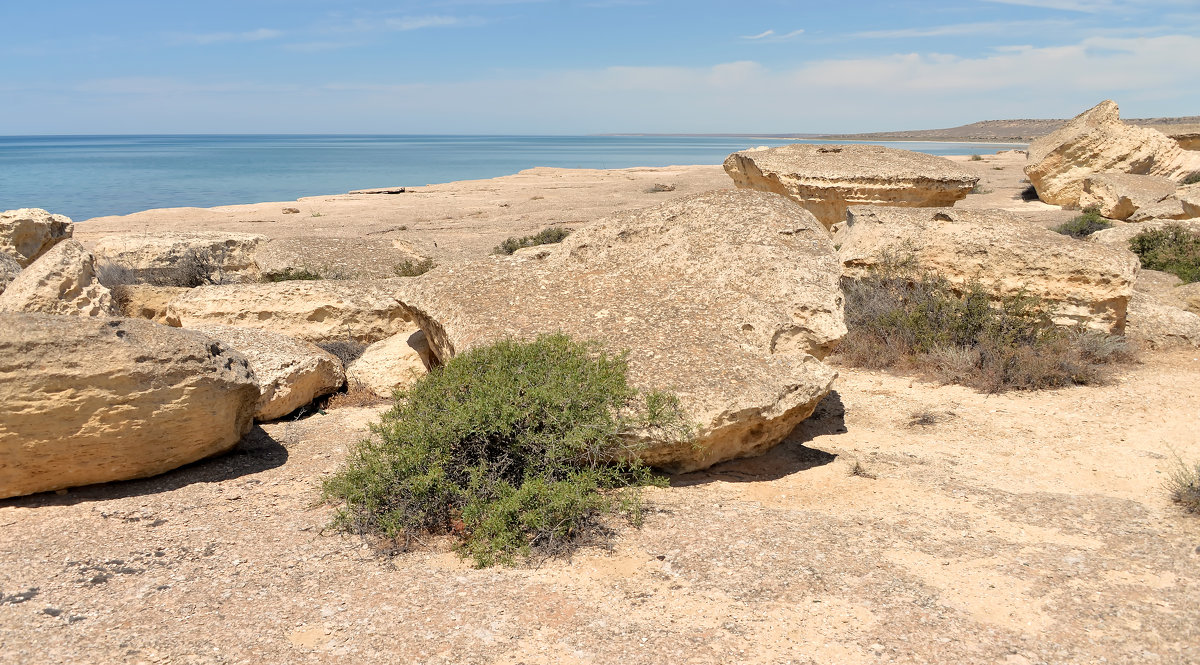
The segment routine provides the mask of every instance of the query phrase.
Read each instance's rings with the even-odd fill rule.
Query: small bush
[[[426,258],[419,261],[415,261],[407,259],[400,263],[395,265],[393,269],[395,274],[400,277],[415,277],[426,273],[436,267],[436,263],[430,258]]]
[[[1180,183],[1182,185],[1189,185],[1193,184],[1200,183],[1200,171],[1191,173],[1183,178]]]
[[[1030,184],[1020,192],[1020,198],[1024,201],[1028,202],[1040,200],[1036,189],[1034,185]]]
[[[1200,462],[1191,467],[1180,458],[1177,454],[1175,458],[1176,465],[1168,474],[1166,488],[1172,500],[1190,513],[1200,513]]]
[[[321,342],[316,345],[338,358],[344,368],[349,366],[353,362],[363,355],[368,345],[351,338],[348,333],[347,338]]]
[[[210,252],[193,248],[187,250],[167,266],[158,268],[139,270],[108,261],[98,262],[97,267],[97,279],[108,288],[120,285],[148,284],[155,286],[174,286],[192,288],[199,286],[224,283],[225,274],[221,260]]]
[[[977,154],[972,154],[969,159],[971,161],[983,161],[983,157],[981,155]]]
[[[1177,276],[1186,283],[1200,281],[1200,232],[1193,231],[1183,224],[1171,224],[1157,229],[1148,229],[1139,233],[1130,240],[1130,249],[1140,258],[1142,268],[1167,272]]]
[[[975,185],[969,193],[977,195],[993,193],[993,190],[986,187],[981,183]]]
[[[1083,210],[1082,214],[1067,222],[1054,228],[1056,232],[1080,239],[1084,238],[1098,231],[1109,228],[1113,225],[1100,215],[1099,208],[1094,206],[1090,206]]]
[[[136,272],[126,266],[105,260],[95,262],[96,278],[101,284],[110,289],[120,286],[133,285],[142,283]]]
[[[571,232],[571,228],[561,227],[549,227],[532,236],[518,237],[510,237],[495,248],[492,253],[502,255],[510,255],[520,249],[540,245],[558,243],[565,239]]]
[[[1089,331],[1061,329],[1053,324],[1051,308],[1037,297],[1021,294],[996,299],[977,281],[958,288],[937,274],[918,274],[912,267],[900,264],[886,267],[862,280],[845,280],[847,334],[836,352],[850,364],[875,369],[906,369],[947,382],[969,386],[989,393],[1015,389],[1037,389],[1103,382],[1108,364],[1131,357],[1123,339]]]
[[[576,342],[559,333],[530,342],[504,341],[460,355],[415,383],[372,428],[373,435],[352,450],[344,468],[324,485],[325,497],[341,504],[332,523],[339,530],[383,539],[388,548],[404,550],[425,534],[454,534],[461,554],[481,566],[514,563],[518,557],[564,553],[587,536],[602,534],[601,515],[621,513],[637,524],[641,518],[639,486],[662,483],[634,456],[639,434],[686,438],[688,432],[676,399],[663,393],[642,393],[628,385],[626,354],[609,355],[596,343]]]
[[[288,266],[284,271],[266,276],[265,281],[272,282],[295,281],[306,281],[319,280],[324,279],[322,275],[304,268],[295,269]]]

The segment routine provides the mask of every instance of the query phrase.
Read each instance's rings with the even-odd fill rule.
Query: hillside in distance
[[[1065,123],[1068,119],[1010,119],[1006,120],[985,120],[956,127],[940,129],[912,130],[851,134],[822,135],[815,138],[840,140],[903,140],[1006,142],[1025,143],[1054,131]],[[1136,125],[1153,127],[1171,136],[1178,136],[1200,133],[1200,115],[1186,117],[1126,119],[1125,122]]]

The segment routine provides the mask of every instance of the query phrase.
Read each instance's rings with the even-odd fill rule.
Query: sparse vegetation
[[[350,381],[343,389],[327,397],[324,407],[330,409],[356,407],[364,407],[382,405],[390,400],[380,397],[364,385],[356,381]]]
[[[938,411],[927,407],[911,412],[907,424],[908,427],[928,427],[944,421],[951,418],[955,417],[955,413],[948,411]]]
[[[995,299],[978,280],[958,287],[936,274],[918,272],[910,262],[894,262],[862,280],[845,280],[847,334],[837,352],[848,364],[870,368],[914,371],[948,383],[956,383],[992,393],[1015,389],[1037,389],[1103,382],[1110,364],[1131,357],[1124,339],[1090,331],[1056,328],[1049,305],[1034,296],[1019,294]]]
[[[430,258],[425,258],[418,261],[407,259],[396,265],[393,268],[395,275],[401,277],[415,277],[426,273],[436,267],[436,263]]]
[[[1193,184],[1200,183],[1200,170],[1189,174],[1182,179],[1180,183],[1182,185],[1189,185]]]
[[[862,465],[860,461],[855,460],[849,470],[848,475],[852,477],[860,477],[872,480],[878,479],[876,475],[868,471],[864,465]]]
[[[978,195],[981,194],[988,194],[993,192],[993,190],[986,187],[981,183],[975,185],[969,193]]]
[[[549,227],[534,235],[522,237],[510,237],[493,249],[493,254],[510,255],[520,249],[540,245],[558,243],[562,241],[571,233],[572,229],[565,227]]]
[[[343,367],[348,367],[351,363],[359,358],[365,352],[367,345],[352,338],[348,332],[346,337],[341,339],[320,342],[316,345],[338,358],[341,362]]]
[[[977,154],[972,154],[969,159],[971,161],[983,161],[983,157],[981,155]]]
[[[1100,215],[1099,207],[1089,206],[1083,210],[1081,214],[1069,221],[1054,228],[1056,232],[1078,239],[1082,239],[1098,231],[1111,228],[1112,224]]]
[[[165,267],[139,270],[110,261],[97,262],[97,279],[108,288],[124,285],[146,284],[156,286],[174,286],[191,288],[199,286],[226,283],[222,257],[214,256],[212,252],[193,248],[185,251],[169,265]]]
[[[1139,233],[1130,240],[1130,248],[1139,258],[1143,268],[1167,272],[1177,276],[1186,283],[1200,281],[1200,232],[1193,231],[1183,224],[1170,224],[1160,228],[1146,230]]]
[[[1038,194],[1034,185],[1030,184],[1020,192],[1020,198],[1024,201],[1028,202],[1040,200]]]
[[[319,280],[324,279],[322,275],[316,272],[311,271],[306,268],[295,268],[289,267],[279,273],[270,274],[265,277],[265,281],[270,282],[295,281],[304,281]]]
[[[1190,466],[1176,453],[1175,458],[1175,465],[1168,473],[1166,488],[1171,499],[1189,513],[1200,514],[1200,462]]]
[[[602,516],[619,513],[637,525],[641,518],[640,486],[664,483],[632,455],[638,448],[633,434],[650,430],[662,436],[684,439],[690,434],[675,398],[659,392],[643,393],[628,385],[626,354],[610,355],[595,342],[577,342],[559,333],[529,342],[505,341],[461,354],[415,383],[372,428],[372,436],[353,449],[344,468],[324,485],[325,497],[340,504],[332,526],[373,539],[382,550],[406,550],[428,533],[455,535],[460,553],[482,567],[496,563],[513,564],[521,557],[548,556],[566,552],[586,538],[605,534]]]

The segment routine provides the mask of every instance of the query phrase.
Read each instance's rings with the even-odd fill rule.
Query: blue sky
[[[381,2],[365,0],[62,1],[0,0],[0,96],[0,135],[112,133],[470,133],[575,134],[617,132],[832,132],[944,127],[988,118],[1069,117],[1108,97],[1117,100],[1125,117],[1200,115],[1200,0],[960,0],[956,2],[844,2],[620,0],[441,0]]]

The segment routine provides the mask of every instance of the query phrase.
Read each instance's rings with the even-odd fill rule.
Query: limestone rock
[[[820,362],[845,333],[838,267],[829,235],[811,214],[782,196],[754,191],[725,190],[681,198],[652,208],[621,214],[580,228],[555,248],[440,268],[400,283],[401,300],[410,307],[439,360],[508,337],[524,339],[555,332],[603,342],[612,352],[628,348],[631,384],[643,389],[666,389],[677,394],[688,417],[699,427],[696,442],[653,441],[640,455],[650,464],[673,471],[696,470],[724,460],[759,454],[784,439],[829,391],[836,374]]]
[[[1083,182],[1083,189],[1079,203],[1081,208],[1096,206],[1104,217],[1111,219],[1126,220],[1141,208],[1158,203],[1175,194],[1176,184],[1171,179],[1159,176],[1118,173],[1103,173],[1087,176]]]
[[[221,324],[270,330],[302,340],[317,342],[349,338],[366,343],[378,341],[409,329],[410,316],[393,294],[400,279],[368,281],[315,280],[252,284],[239,284],[197,287],[175,298],[167,305],[167,325],[189,328],[209,324]]]
[[[1078,241],[1027,222],[1014,214],[999,210],[905,209],[872,206],[851,208],[846,229],[836,237],[845,275],[862,277],[890,257],[914,259],[919,267],[932,270],[958,285],[976,278],[998,295],[1014,295],[1022,291],[1051,302],[1056,308],[1056,323],[1063,325],[1083,324],[1091,328],[1119,335],[1124,330],[1126,309],[1139,266],[1136,256],[1129,252]]]
[[[1134,286],[1136,291],[1150,296],[1161,303],[1183,309],[1188,309],[1188,303],[1182,297],[1183,293],[1176,290],[1182,283],[1181,279],[1175,275],[1157,270],[1143,269],[1139,271]]]
[[[1150,295],[1139,291],[1135,292],[1129,303],[1128,310],[1127,336],[1152,348],[1159,348],[1178,345],[1200,347],[1200,317],[1195,313],[1161,302]]]
[[[156,285],[189,287],[204,284],[254,282],[260,278],[254,258],[255,252],[265,238],[260,235],[230,232],[188,232],[164,231],[153,233],[141,233],[106,236],[97,241],[93,250],[97,259],[128,269],[137,281]]]
[[[317,398],[337,391],[346,380],[340,360],[311,343],[298,340],[270,331],[221,325],[203,325],[192,330],[219,341],[246,357],[257,380],[260,392],[253,418],[259,421],[273,420],[287,415]]]
[[[7,286],[18,276],[22,269],[22,267],[12,255],[6,253],[0,252],[0,295],[2,295]]]
[[[11,255],[23,269],[59,242],[72,236],[73,225],[70,219],[62,215],[51,214],[44,210],[33,208],[27,208],[0,212],[0,252]]]
[[[81,244],[71,238],[58,243],[18,275],[0,295],[0,312],[38,312],[50,314],[92,316],[109,316],[117,313],[110,291],[97,280],[93,257]]]
[[[1120,122],[1118,105],[1111,101],[1104,101],[1073,119],[1049,135],[1034,140],[1029,147],[1029,158],[1025,171],[1042,201],[1056,205],[1078,205],[1083,192],[1084,179],[1096,173],[1115,172],[1161,176],[1178,181],[1185,175],[1200,168],[1200,157],[1181,149],[1178,143],[1156,129],[1130,125]]]
[[[126,317],[147,319],[162,324],[167,324],[167,306],[172,299],[188,291],[187,287],[156,286],[144,284],[123,284],[112,287],[113,299],[119,314]]]
[[[1170,225],[1178,225],[1200,234],[1200,220],[1167,220],[1155,219],[1140,223],[1123,225],[1095,232],[1087,237],[1088,241],[1104,245],[1108,245],[1128,249],[1130,240],[1139,233],[1154,229],[1160,229]]]
[[[1140,223],[1153,220],[1181,220],[1190,217],[1181,200],[1172,195],[1161,201],[1144,206],[1129,216],[1127,222]]]
[[[979,177],[951,161],[937,156],[871,145],[825,145],[793,144],[774,148],[759,148],[734,153],[725,160],[724,168],[738,187],[778,193],[793,199],[815,215],[827,228],[845,219],[847,207],[852,205],[871,204],[909,207],[950,206],[966,196],[979,181]]]
[[[373,344],[346,369],[347,382],[361,384],[379,397],[390,397],[396,388],[407,388],[419,378],[427,373],[433,361],[425,333],[414,325],[414,330],[403,332]]]
[[[1194,184],[1182,186],[1176,190],[1174,197],[1180,201],[1185,213],[1184,219],[1200,218],[1200,183],[1194,183]]]
[[[295,237],[271,239],[260,246],[255,255],[255,260],[259,273],[266,279],[278,279],[290,273],[303,272],[319,275],[327,279],[381,279],[394,277],[396,266],[406,260],[417,262],[423,258],[401,241],[378,238],[324,238]]]
[[[199,334],[132,319],[62,317],[40,314],[0,314],[0,498],[103,482],[152,476],[231,449],[250,428],[258,390],[246,359],[230,349]]]
[[[1178,286],[1171,294],[1180,301],[1183,308],[1195,314],[1200,314],[1200,281]]]

